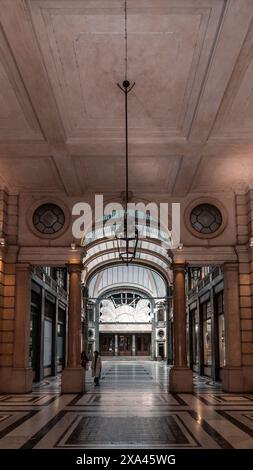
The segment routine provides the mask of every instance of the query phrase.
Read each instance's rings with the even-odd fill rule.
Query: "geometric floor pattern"
[[[27,449],[57,449],[128,448],[219,449],[253,449],[253,394],[227,394],[222,391],[220,385],[202,377],[194,377],[194,394],[168,394],[168,367],[162,363],[144,360],[130,361],[104,360],[100,387],[94,387],[89,371],[86,378],[86,393],[78,395],[64,395],[60,393],[60,378],[45,380],[40,384],[35,385],[32,393],[25,395],[0,395],[0,449]]]

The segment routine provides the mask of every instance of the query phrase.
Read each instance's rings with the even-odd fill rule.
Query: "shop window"
[[[224,299],[223,292],[222,292],[218,294],[217,299],[217,304],[218,324],[218,333],[219,353],[219,364],[220,368],[224,367],[225,365],[225,328],[224,307]]]
[[[220,368],[224,367],[225,365],[225,324],[224,315],[219,315],[218,320],[219,341],[219,356]]]
[[[29,366],[33,368],[32,369],[36,371],[37,367],[39,366],[38,361],[38,350],[37,346],[39,342],[39,321],[40,317],[39,313],[39,309],[36,308],[33,304],[31,308],[30,327],[29,352]]]
[[[52,268],[50,267],[44,266],[43,268],[45,273],[49,276],[51,277],[52,273]]]
[[[191,319],[192,323],[191,327],[192,341],[192,360],[193,364],[198,364],[199,360],[198,338],[198,325],[197,312],[195,309],[192,313],[191,311]]]
[[[131,337],[129,335],[125,335],[123,336],[119,336],[119,350],[122,351],[131,351]]]
[[[145,334],[144,339],[144,351],[148,351],[149,349],[149,339]]]
[[[52,321],[45,319],[44,326],[44,367],[51,367],[52,359],[52,336],[53,326]]]
[[[212,351],[211,332],[212,328],[211,313],[211,307],[210,302],[209,302],[202,304],[203,324],[203,345],[204,361],[204,365],[209,367],[212,363]]]
[[[112,353],[113,351],[113,336],[111,335],[102,334],[100,337],[100,344],[101,352],[105,354],[108,353]]]
[[[56,280],[58,285],[64,289],[66,289],[66,269],[57,268],[56,271],[55,280]]]
[[[63,324],[59,323],[58,322],[57,329],[57,364],[59,365],[63,365],[64,361],[64,343],[65,329]]]

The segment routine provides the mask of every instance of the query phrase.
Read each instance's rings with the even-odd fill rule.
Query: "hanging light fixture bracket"
[[[131,91],[135,84],[135,82],[131,83],[133,84],[131,86],[130,83],[128,80],[124,80],[121,86],[118,82],[117,85],[123,92],[127,94]]]

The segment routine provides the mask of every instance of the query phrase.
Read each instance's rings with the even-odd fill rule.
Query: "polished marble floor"
[[[132,361],[103,360],[103,371],[100,386],[95,388],[89,371],[87,372],[86,385],[86,393],[78,395],[60,395],[60,378],[45,380],[40,384],[35,384],[33,393],[25,395],[0,395],[0,448],[7,449],[84,448],[151,448],[230,449],[234,448],[253,449],[253,395],[227,394],[223,393],[219,385],[206,378],[194,377],[194,394],[168,394],[168,368],[162,363],[144,360]]]

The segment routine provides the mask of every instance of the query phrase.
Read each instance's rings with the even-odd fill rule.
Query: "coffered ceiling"
[[[129,95],[129,121],[130,187],[136,195],[158,194],[183,197],[190,191],[234,190],[253,184],[253,84],[253,0],[128,0],[128,78],[137,83]],[[124,0],[0,0],[0,181],[12,190],[37,192],[56,191],[75,196],[100,192],[119,194],[124,188],[124,95],[116,85],[124,79]]]

